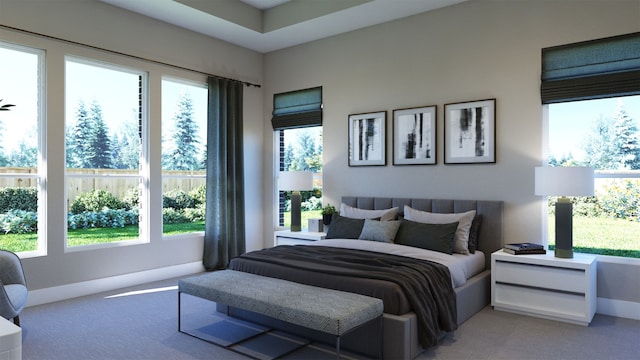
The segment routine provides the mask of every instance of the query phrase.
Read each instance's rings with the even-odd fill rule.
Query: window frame
[[[111,242],[72,246],[68,242],[68,204],[65,200],[64,213],[64,252],[74,252],[150,243],[151,239],[150,210],[150,177],[149,154],[149,75],[147,71],[130,66],[87,57],[69,54],[64,54],[63,59],[65,70],[65,88],[69,85],[66,83],[67,65],[69,61],[114,71],[118,71],[139,76],[139,126],[141,126],[141,150],[138,174],[125,174],[117,175],[111,174],[101,175],[97,174],[85,175],[69,175],[65,163],[64,178],[64,198],[67,200],[68,178],[123,178],[127,179],[137,178],[139,193],[139,221],[138,225],[139,233],[138,238]],[[64,155],[66,160],[67,145],[65,138]],[[64,123],[65,129],[65,135],[68,122],[65,115]],[[66,90],[64,100],[66,109],[67,102]]]
[[[164,91],[163,83],[166,81],[195,87],[199,87],[208,90],[208,84],[204,81],[198,81],[165,74],[161,76],[161,91]],[[193,232],[168,235],[164,233],[164,217],[161,218],[162,228],[161,230],[163,239],[170,240],[168,239],[174,240],[192,236],[193,235],[204,236],[204,229],[201,231],[193,231]],[[206,179],[206,168],[204,171],[205,173],[201,175],[165,175],[163,167],[161,162],[160,168],[161,176],[163,184],[162,188],[164,191],[164,179],[173,178],[200,179]],[[207,135],[207,127],[200,129],[205,135],[204,137],[205,145],[206,147]],[[161,115],[161,125],[163,125],[166,120],[172,120],[170,119],[165,119]],[[161,97],[161,108],[164,104]],[[164,154],[161,150],[161,159]]]
[[[36,86],[38,107],[36,113],[37,143],[37,174],[13,173],[4,173],[2,177],[34,178],[37,183],[37,212],[38,220],[37,243],[36,250],[30,251],[18,252],[19,258],[28,258],[48,255],[47,226],[47,169],[45,160],[47,157],[47,123],[46,119],[47,109],[47,97],[45,81],[47,77],[46,68],[46,51],[42,49],[31,46],[23,45],[0,40],[0,47],[13,51],[22,52],[35,55],[37,59],[37,82]]]

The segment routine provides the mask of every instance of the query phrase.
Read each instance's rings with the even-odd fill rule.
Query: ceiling
[[[100,1],[187,29],[263,53],[269,52],[339,34],[467,1],[468,0],[153,0],[100,0]]]

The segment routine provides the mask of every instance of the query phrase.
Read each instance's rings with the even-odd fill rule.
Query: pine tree
[[[138,131],[138,125],[133,122],[126,122],[120,130],[119,135],[115,135],[112,144],[114,162],[113,165],[115,169],[140,169],[140,152],[141,146],[140,135]]]
[[[93,127],[92,118],[90,118],[85,106],[84,102],[80,101],[76,113],[76,123],[67,136],[67,151],[68,155],[67,164],[68,167],[86,168],[92,168],[92,158],[91,145],[93,137]]]
[[[103,119],[102,110],[99,104],[94,101],[91,107],[91,122],[94,126],[92,136],[90,143],[91,160],[92,168],[107,169],[112,167],[112,156],[111,141],[108,132],[108,128]]]
[[[613,141],[617,150],[620,164],[620,168],[629,169],[640,169],[640,144],[638,127],[633,119],[627,113],[621,100],[619,100],[613,120],[613,125],[612,129],[613,135]]]
[[[193,170],[201,168],[201,163],[198,159],[198,145],[200,141],[198,137],[198,132],[199,128],[193,117],[193,106],[191,98],[188,94],[183,94],[179,100],[178,111],[174,118],[174,131],[171,136],[169,150],[163,160],[165,169],[174,170]]]

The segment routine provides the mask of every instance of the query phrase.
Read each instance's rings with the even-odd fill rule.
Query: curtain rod
[[[116,51],[82,43],[35,32],[1,24],[0,27],[10,30],[25,33],[30,35],[42,37],[48,39],[64,42],[70,44],[81,46],[97,50],[119,55],[160,65],[172,67],[177,69],[184,70],[218,78],[221,79],[228,80],[240,83],[246,86],[254,86],[260,89],[261,85],[221,76],[207,73],[205,72],[181,66],[171,64],[138,56]]]

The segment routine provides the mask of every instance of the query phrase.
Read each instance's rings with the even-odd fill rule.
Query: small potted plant
[[[327,205],[323,207],[322,212],[323,224],[327,226],[330,224],[333,215],[336,211],[336,209],[333,205],[329,204],[327,204]]]

